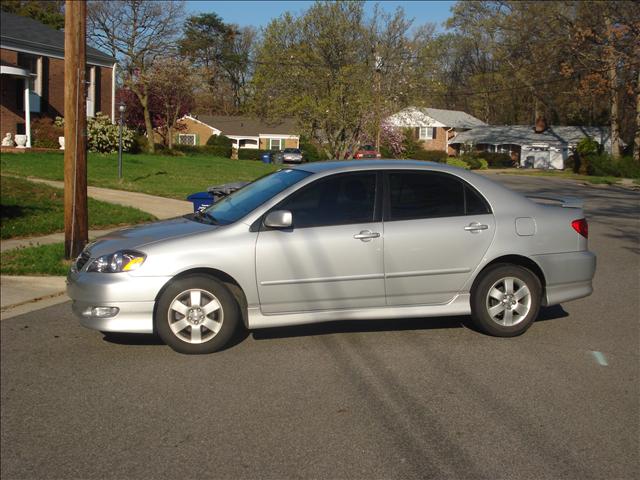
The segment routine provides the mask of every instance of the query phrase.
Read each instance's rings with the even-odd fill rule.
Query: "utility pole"
[[[86,118],[86,15],[87,9],[85,0],[65,0],[65,24],[64,113],[64,130],[65,142],[64,165],[65,243],[65,258],[74,258],[81,252],[88,239],[87,184],[87,171],[86,167],[87,153]]]

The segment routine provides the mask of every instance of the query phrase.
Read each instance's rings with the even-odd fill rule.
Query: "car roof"
[[[304,170],[309,172],[316,173],[331,171],[350,170],[390,169],[409,169],[414,168],[434,170],[435,169],[450,170],[453,168],[444,164],[428,161],[381,159],[379,160],[356,160],[334,161],[324,161],[312,162],[293,167],[292,168]]]

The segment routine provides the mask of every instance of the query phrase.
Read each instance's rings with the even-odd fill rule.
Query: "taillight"
[[[362,158],[363,154],[361,153],[357,153],[355,157],[357,159]]]
[[[571,224],[573,229],[581,235],[586,238],[588,238],[588,224],[586,219],[582,218],[583,219],[577,219],[572,221]]]

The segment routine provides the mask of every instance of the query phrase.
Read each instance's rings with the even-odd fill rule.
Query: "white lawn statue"
[[[5,136],[2,140],[1,146],[7,146],[12,147],[14,146],[14,142],[12,138],[12,134],[9,132],[7,132]]]

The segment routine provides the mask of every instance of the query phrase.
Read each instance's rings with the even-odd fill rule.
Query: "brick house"
[[[430,108],[408,107],[387,118],[385,122],[394,127],[412,129],[415,137],[425,150],[445,151],[452,156],[456,154],[456,150],[450,146],[451,141],[458,133],[474,127],[487,125],[484,122],[462,111],[448,110]]]
[[[12,135],[23,134],[27,136],[26,147],[32,144],[30,122],[32,118],[64,116],[64,32],[49,27],[35,20],[2,11],[0,22],[0,71],[1,75],[0,114],[0,134],[3,138],[8,131]],[[88,46],[86,50],[87,62],[87,90],[86,94],[87,115],[91,117],[100,112],[110,116],[113,122],[115,117],[114,90],[116,59]]]
[[[239,149],[281,150],[285,148],[299,148],[299,136],[296,132],[295,120],[288,119],[275,123],[269,123],[255,118],[239,116],[215,116],[203,115],[195,116],[187,115],[178,121],[181,129],[176,135],[176,144],[205,145],[208,139],[213,135],[224,135],[234,141],[234,148]]]

